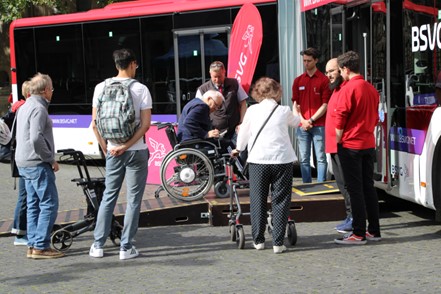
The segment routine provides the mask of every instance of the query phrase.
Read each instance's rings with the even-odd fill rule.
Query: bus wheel
[[[441,140],[439,140],[435,148],[435,150],[432,162],[432,192],[434,204],[436,210],[436,214],[435,217],[437,222],[441,222]]]

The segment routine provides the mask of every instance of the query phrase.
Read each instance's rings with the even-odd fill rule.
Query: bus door
[[[356,5],[350,3],[345,6],[340,6],[330,9],[331,38],[330,47],[331,56],[337,56],[342,53],[351,50],[359,53],[360,57],[360,72],[378,91],[380,96],[379,115],[379,123],[376,128],[375,132],[376,136],[376,150],[377,156],[375,166],[375,179],[380,180],[387,181],[387,134],[386,115],[387,111],[385,90],[386,72],[386,7],[384,2],[374,1],[370,3],[365,3]]]
[[[186,103],[195,97],[197,88],[209,79],[210,77],[208,68],[211,62],[218,60],[227,65],[229,37],[230,33],[230,27],[214,27],[210,28],[205,28],[178,30],[173,31],[174,45],[174,52],[175,82],[175,94],[177,115],[179,116]]]

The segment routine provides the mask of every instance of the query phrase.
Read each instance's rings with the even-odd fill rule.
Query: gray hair
[[[43,93],[46,89],[48,87],[52,84],[52,81],[49,75],[38,73],[30,80],[29,91],[30,89],[30,94],[38,95]]]
[[[225,100],[224,96],[218,91],[212,90],[208,90],[208,91],[204,93],[202,98],[205,99],[207,99],[211,97],[212,99],[216,99],[220,97],[222,104]]]

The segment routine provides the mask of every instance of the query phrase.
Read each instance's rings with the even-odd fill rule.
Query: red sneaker
[[[366,239],[369,241],[373,241],[378,242],[376,241],[381,241],[382,239],[381,235],[377,234],[379,235],[370,234],[367,230],[366,233]]]
[[[358,236],[352,233],[351,233],[344,235],[342,238],[338,238],[333,241],[338,244],[349,245],[363,245],[367,243],[366,237]]]

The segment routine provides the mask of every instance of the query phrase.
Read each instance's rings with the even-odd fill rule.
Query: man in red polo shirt
[[[303,57],[303,62],[306,72],[295,79],[292,88],[292,101],[297,103],[300,107],[300,112],[301,124],[297,131],[297,138],[299,150],[299,155],[300,165],[303,183],[312,183],[311,174],[310,160],[311,154],[311,143],[314,142],[314,148],[317,161],[317,181],[322,182],[326,180],[327,168],[327,161],[325,151],[325,138],[324,129],[327,104],[331,95],[328,78],[321,72],[316,67],[320,53],[316,48],[308,48],[300,53]]]
[[[350,201],[350,197],[346,189],[346,186],[340,161],[337,152],[337,148],[334,113],[336,106],[339,100],[338,96],[341,89],[345,83],[340,73],[338,65],[337,58],[331,58],[326,65],[326,71],[325,73],[329,80],[329,86],[332,92],[332,94],[327,107],[325,131],[325,151],[330,154],[332,169],[337,185],[345,201],[346,217],[343,222],[336,226],[336,230],[341,233],[346,233],[352,230],[352,214]]]
[[[338,153],[351,203],[353,222],[353,232],[335,240],[336,244],[365,245],[367,241],[381,241],[378,199],[373,179],[374,170],[375,144],[374,130],[378,120],[378,113],[379,95],[376,89],[359,74],[360,62],[359,56],[356,52],[350,51],[338,56],[338,63],[341,75],[346,82],[345,86],[340,90],[337,104],[334,114],[335,122],[336,140],[338,144]],[[366,230],[366,216],[368,220],[368,226]]]

